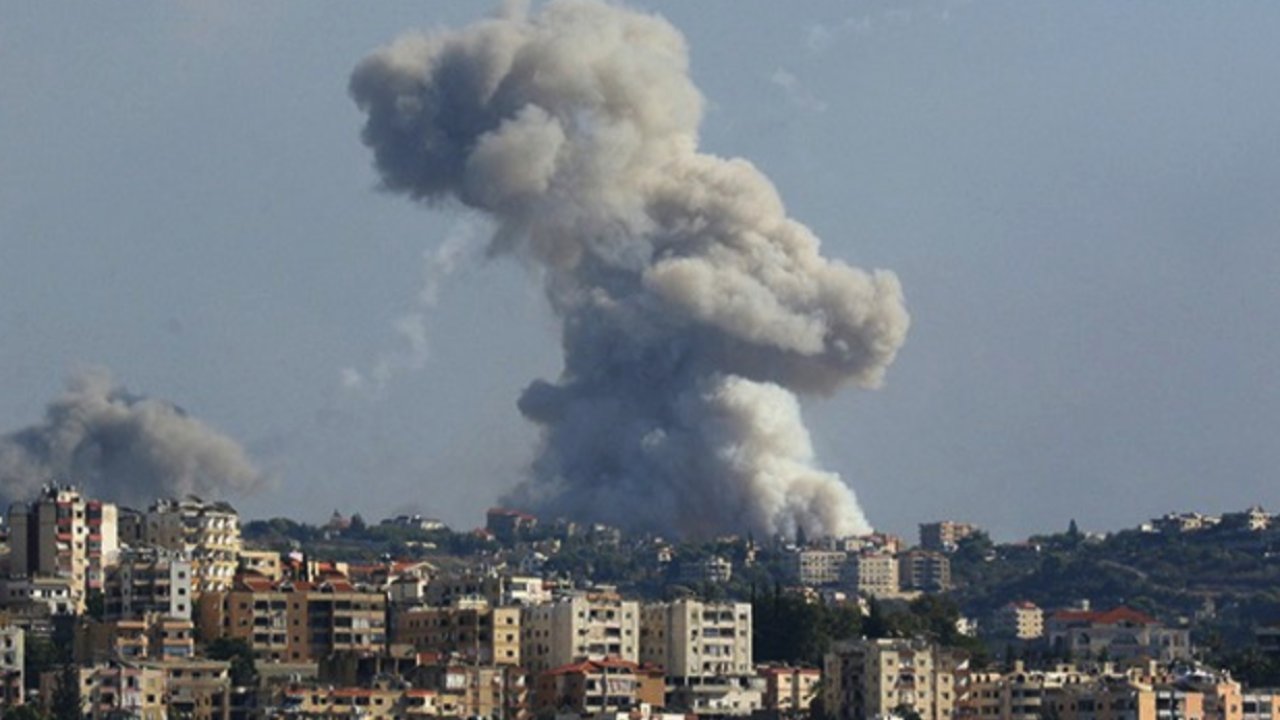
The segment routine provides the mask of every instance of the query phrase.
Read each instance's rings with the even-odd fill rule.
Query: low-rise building
[[[1010,602],[998,609],[992,616],[991,625],[992,634],[998,637],[1020,640],[1035,640],[1044,636],[1044,611],[1032,602],[1026,600]]]
[[[391,643],[409,645],[420,651],[450,653],[470,662],[504,665],[520,665],[521,611],[519,607],[493,607],[483,601],[446,608],[424,607],[398,607],[393,610],[391,620]]]
[[[1058,651],[1068,653],[1074,659],[1105,657],[1112,660],[1151,659],[1166,662],[1191,658],[1190,631],[1184,628],[1168,628],[1144,613],[1123,606],[1105,611],[1075,610],[1061,610],[1052,614],[1046,621],[1045,630],[1050,646]]]
[[[25,631],[21,628],[11,625],[2,625],[0,629],[0,715],[7,708],[19,706],[24,703]]]
[[[533,696],[534,713],[573,712],[582,715],[633,710],[644,704],[661,706],[664,702],[665,686],[661,669],[641,666],[636,663],[612,658],[599,660],[589,660],[557,667],[541,673],[537,676]]]

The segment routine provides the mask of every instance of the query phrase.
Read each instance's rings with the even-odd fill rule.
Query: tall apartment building
[[[920,524],[919,529],[920,546],[925,549],[940,552],[953,552],[961,540],[980,530],[976,525],[951,521],[940,521],[938,522]]]
[[[466,661],[502,665],[520,665],[521,612],[519,607],[493,607],[483,601],[454,607],[441,608],[429,607],[398,607],[393,609],[391,619],[391,643],[412,645],[417,651],[450,653]]]
[[[162,499],[153,504],[146,512],[139,535],[143,544],[187,554],[191,559],[193,577],[192,590],[197,597],[203,592],[229,589],[237,571],[242,545],[238,513],[226,502],[206,502],[193,496],[182,500]]]
[[[950,560],[945,554],[936,551],[922,550],[912,550],[898,554],[900,588],[904,590],[917,590],[927,592],[943,592],[951,588]]]
[[[359,591],[343,578],[316,582],[291,581],[273,582],[257,576],[240,576],[229,590],[205,592],[198,601],[198,624],[203,638],[232,637],[246,640],[260,659],[276,661],[317,661],[334,651],[380,651],[386,644],[386,601],[384,593]]]
[[[117,565],[108,572],[104,589],[105,619],[137,618],[147,614],[156,614],[166,617],[190,620],[193,614],[192,565],[185,555],[156,548],[127,548],[121,551]]]
[[[536,673],[583,660],[598,660],[610,657],[636,662],[639,658],[640,609],[637,602],[622,599],[615,593],[581,593],[552,603],[523,607],[521,615],[521,656],[530,672]]]
[[[900,714],[903,709],[918,714],[922,720],[944,720],[954,716],[957,690],[955,674],[959,659],[924,639],[860,639],[836,642],[824,659],[824,701],[827,714],[839,720],[856,720]]]
[[[114,564],[118,550],[117,527],[117,508],[113,504],[86,498],[73,486],[46,485],[36,500],[29,504],[15,502],[9,510],[10,548],[10,576],[15,578],[52,577],[67,578],[70,582],[72,598],[78,612],[82,611],[88,591],[101,589],[106,569]]]
[[[801,585],[812,586],[831,585],[839,582],[841,569],[848,555],[844,551],[802,548],[791,554],[789,571],[792,580]]]
[[[1044,636],[1044,611],[1031,601],[1013,601],[999,608],[993,615],[991,625],[992,634],[1001,637],[1023,640],[1033,640]]]
[[[841,569],[841,582],[847,588],[861,595],[880,598],[895,596],[900,590],[899,563],[892,553],[869,551],[850,555]]]
[[[686,709],[699,714],[720,711],[726,714],[747,714],[758,709],[763,701],[763,682],[758,678],[752,659],[752,616],[750,604],[728,602],[716,603],[684,599],[673,602],[646,604],[641,611],[640,658],[642,663],[666,668],[667,706]]]

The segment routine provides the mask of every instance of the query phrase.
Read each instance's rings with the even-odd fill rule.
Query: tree
[[[206,648],[206,655],[212,659],[219,660],[230,660],[229,672],[232,685],[236,687],[251,687],[256,686],[258,679],[256,664],[251,646],[243,639],[237,638],[221,637],[208,644]]]
[[[32,704],[27,704],[15,707],[5,710],[3,716],[5,720],[48,720],[48,716],[44,714]]]
[[[83,706],[81,701],[79,668],[75,664],[67,663],[61,667],[51,700],[52,717],[56,720],[80,720],[83,716]]]

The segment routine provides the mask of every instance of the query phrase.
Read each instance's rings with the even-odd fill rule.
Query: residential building
[[[425,607],[396,607],[391,614],[391,643],[412,645],[418,651],[449,653],[469,662],[503,665],[520,665],[521,611],[519,607],[494,607],[482,601],[447,608]]]
[[[229,589],[237,571],[242,545],[238,513],[226,502],[207,502],[192,496],[182,500],[160,499],[148,509],[142,531],[142,543],[177,552],[183,552],[191,559],[193,577],[192,591],[197,598],[204,592]]]
[[[920,524],[919,529],[920,546],[927,550],[949,553],[954,551],[961,540],[977,532],[979,528],[975,525],[947,520],[943,521]]]
[[[486,529],[498,540],[505,543],[511,543],[518,539],[537,526],[538,520],[534,515],[514,510],[501,508],[490,508],[486,514]]]
[[[113,504],[86,498],[73,486],[46,485],[39,497],[31,503],[14,503],[9,510],[10,545],[9,572],[11,578],[55,577],[68,579],[72,602],[77,612],[83,611],[88,591],[101,589],[106,568],[114,564],[119,547],[117,533],[117,507]]]
[[[680,565],[680,582],[693,584],[710,583],[714,584],[730,582],[732,576],[733,565],[731,561],[723,557],[713,555],[702,559],[684,561]]]
[[[80,664],[88,664],[123,661],[186,659],[194,656],[194,625],[190,619],[173,618],[153,613],[134,618],[102,621],[82,617],[75,628],[73,655]]]
[[[1044,611],[1032,602],[1023,600],[1011,602],[1001,607],[993,614],[991,625],[992,634],[999,637],[1021,640],[1034,640],[1044,636]]]
[[[1191,658],[1190,632],[1184,628],[1168,628],[1144,613],[1123,606],[1105,611],[1075,610],[1061,610],[1052,614],[1044,624],[1050,647],[1068,653],[1073,659],[1105,657],[1114,660],[1124,660],[1144,658],[1165,662]]]
[[[279,581],[284,579],[283,562],[279,552],[266,550],[253,550],[241,548],[237,557],[237,573],[255,573],[273,581]]]
[[[763,683],[756,673],[752,657],[752,615],[750,603],[708,602],[683,598],[675,602],[646,604],[641,610],[640,659],[644,664],[665,668],[667,688],[666,707],[685,709],[698,714],[717,712],[740,715],[759,709],[763,701]]]
[[[860,639],[835,642],[824,660],[824,705],[829,716],[843,720],[859,720],[908,712],[917,714],[923,720],[943,720],[953,717],[957,698],[956,670],[959,664],[957,657],[925,640],[919,639]]]
[[[384,593],[360,591],[343,578],[324,579],[318,582],[290,581],[273,582],[259,576],[243,575],[236,578],[231,590],[206,592],[198,602],[198,625],[204,638],[229,637],[247,640],[258,658],[274,661],[316,661],[332,652],[348,650],[379,651],[386,643],[386,601]]]
[[[24,703],[25,631],[16,626],[6,624],[0,627],[0,715],[7,708],[19,706]]]
[[[789,571],[792,580],[798,584],[806,586],[818,586],[836,584],[841,580],[841,568],[844,564],[848,555],[844,551],[807,548],[801,548],[791,554]]]
[[[20,578],[0,579],[0,605],[17,615],[32,614],[46,617],[70,614],[78,611],[78,607],[72,579],[68,577],[26,577]]]
[[[546,590],[542,578],[538,577],[495,573],[462,572],[445,574],[430,578],[425,587],[425,603],[435,606],[450,606],[467,599],[482,598],[494,606],[523,605],[537,605],[551,601],[551,593]]]
[[[623,599],[611,592],[578,593],[555,602],[523,607],[520,621],[522,641],[520,653],[526,667],[535,674],[583,660],[597,660],[609,657],[635,662],[639,659],[640,610],[637,602]]]
[[[108,619],[136,618],[148,614],[157,614],[168,617],[190,620],[193,614],[192,591],[192,564],[185,554],[152,547],[123,549],[117,566],[109,570],[104,589],[104,617]]]
[[[561,666],[541,673],[537,676],[533,696],[533,709],[535,713],[572,712],[585,716],[603,712],[631,711],[643,705],[660,706],[664,704],[665,686],[661,669],[639,665],[633,662],[612,658],[589,660]]]
[[[951,588],[950,559],[942,552],[926,550],[912,550],[898,554],[898,574],[900,587],[904,590],[916,590],[926,592],[945,592]]]
[[[1244,511],[1222,514],[1221,525],[1226,528],[1251,532],[1261,532],[1267,530],[1272,524],[1272,516],[1259,506],[1253,506]]]
[[[841,582],[845,588],[861,595],[880,598],[897,596],[900,591],[900,566],[894,555],[884,552],[867,551],[850,555],[841,569]]]
[[[763,710],[775,717],[795,717],[808,716],[812,702],[817,696],[821,678],[821,671],[816,668],[810,668],[786,666],[761,666],[758,671],[760,676],[765,680]]]

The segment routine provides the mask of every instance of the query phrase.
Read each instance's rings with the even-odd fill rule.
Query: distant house
[[[1068,651],[1073,658],[1106,658],[1114,660],[1125,660],[1147,658],[1164,662],[1191,658],[1189,630],[1181,628],[1168,628],[1152,617],[1131,608],[1121,606],[1106,611],[1076,610],[1061,610],[1052,614],[1046,622],[1045,630],[1051,647],[1063,651]]]

